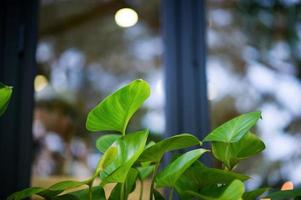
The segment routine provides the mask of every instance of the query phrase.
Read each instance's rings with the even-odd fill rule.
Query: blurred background
[[[136,130],[143,127],[149,128],[154,140],[166,136],[165,106],[164,49],[161,25],[161,8],[163,3],[159,0],[145,1],[141,0],[119,1],[104,0],[100,1],[60,0],[40,0],[38,42],[36,51],[37,73],[34,79],[35,101],[33,124],[34,154],[32,173],[34,184],[37,179],[58,176],[69,176],[81,178],[89,176],[92,172],[100,155],[94,146],[95,140],[100,134],[91,134],[85,128],[86,114],[104,97],[134,79],[142,78],[150,83],[152,90],[151,97],[130,123],[130,130]],[[300,149],[301,131],[301,2],[297,0],[206,0],[206,43],[207,49],[206,70],[211,129],[242,113],[258,110],[262,111],[263,120],[258,123],[255,132],[262,138],[266,145],[266,150],[260,155],[244,162],[236,169],[254,177],[246,184],[249,189],[260,186],[278,186],[288,180],[297,185],[301,185],[301,153]],[[124,7],[131,8],[127,10],[119,10]]]
[[[138,22],[129,27],[121,27],[116,16],[120,3],[110,1],[42,0],[40,4],[39,37],[36,55],[38,66],[38,74],[35,78],[35,105],[33,131],[36,149],[33,167],[33,176],[69,175],[79,177],[89,176],[99,156],[94,147],[95,134],[89,134],[84,126],[87,112],[107,95],[124,84],[136,78],[142,78],[150,82],[153,91],[151,97],[132,121],[130,129],[136,130],[142,127],[147,127],[155,137],[164,137],[165,120],[164,115],[164,75],[162,59],[163,50],[160,26],[160,0],[152,0],[147,3],[137,0],[130,1],[130,5],[138,15]],[[206,2],[207,24],[207,69],[208,95],[212,128],[231,118],[243,113],[256,110],[262,111],[263,119],[259,122],[256,133],[266,142],[266,149],[263,154],[240,165],[238,169],[254,177],[249,182],[249,188],[267,184],[278,185],[289,179],[296,184],[301,184],[301,155],[300,151],[301,131],[301,67],[301,1],[293,0],[236,1],[211,0]],[[131,23],[131,16],[126,16],[125,23]]]

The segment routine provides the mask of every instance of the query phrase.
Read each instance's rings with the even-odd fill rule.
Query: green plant
[[[0,116],[3,115],[6,109],[12,94],[12,87],[8,86],[5,85],[0,82]]]
[[[157,143],[148,140],[149,131],[145,129],[131,133],[127,133],[127,126],[132,116],[150,95],[150,87],[144,80],[135,80],[106,98],[88,113],[86,125],[87,129],[93,132],[104,131],[109,131],[113,133],[100,136],[96,142],[96,147],[103,155],[99,160],[92,178],[82,181],[66,181],[55,184],[48,188],[33,187],[12,194],[7,200],[18,200],[37,195],[45,199],[56,200],[104,199],[115,200],[125,200],[134,189],[138,180],[142,183],[146,179],[150,177],[151,182],[149,199],[165,199],[157,189],[167,188],[171,190],[169,199],[173,199],[172,195],[175,191],[183,199],[226,200],[252,200],[266,192],[268,188],[262,188],[252,191],[245,191],[244,182],[251,177],[233,171],[239,162],[262,151],[265,147],[264,143],[254,134],[249,131],[261,117],[261,112],[247,113],[237,117],[221,125],[206,136],[202,142],[192,134],[186,133],[176,135],[162,140]],[[205,153],[209,153],[211,151],[200,147],[203,142],[211,142],[213,156],[222,163],[223,169],[210,168],[201,163],[198,159]],[[194,149],[175,156],[165,168],[159,170],[162,159],[165,153],[194,146]],[[276,199],[300,196],[300,190],[293,190],[288,192],[277,192],[269,195]],[[116,183],[113,191],[106,197],[103,187],[109,183]],[[95,178],[100,178],[100,184],[94,185]],[[78,188],[86,185],[86,188],[75,191],[70,189]]]

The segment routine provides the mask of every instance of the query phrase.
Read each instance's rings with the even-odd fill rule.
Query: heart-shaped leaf
[[[203,189],[202,189],[200,193],[190,191],[187,193],[199,199],[204,200],[240,200],[244,192],[244,184],[239,180],[233,180],[229,185],[225,186],[210,186]]]
[[[196,149],[191,151],[187,152],[180,156],[168,165],[167,166],[166,168],[159,172],[157,176],[156,177],[156,183],[157,187],[174,187],[176,182],[180,176],[184,173],[186,169],[192,165],[202,154],[208,151],[209,150],[203,149]]]
[[[102,136],[101,136],[97,139],[96,144],[97,149],[101,152],[104,153],[115,141],[121,137],[121,135],[113,134],[107,134]]]
[[[4,85],[5,84],[0,83],[0,116],[4,113],[6,109],[12,94],[12,87]]]
[[[150,94],[150,89],[149,84],[140,79],[132,82],[117,91],[111,95],[107,97],[94,108],[89,112],[87,119],[86,126],[88,130],[93,131],[116,131],[121,133],[124,135],[128,123],[131,117],[149,96]]]
[[[239,141],[243,136],[249,132],[249,131],[256,123],[261,117],[261,112],[251,112],[239,116],[223,124],[215,129],[204,138],[204,141],[209,141],[214,142],[212,141],[218,142],[231,143]]]
[[[252,200],[256,199],[269,189],[270,188],[259,188],[248,192],[245,192],[243,195],[243,200]]]
[[[145,131],[140,131],[126,135],[121,137],[112,144],[110,148],[113,147],[117,149],[117,153],[114,160],[102,171],[100,175],[102,180],[101,184],[104,185],[108,183],[124,183],[128,173],[132,166],[136,161],[143,151],[145,146],[148,134],[148,130],[143,130]]]
[[[142,162],[150,161],[155,162],[159,162],[165,153],[171,151],[185,148],[190,147],[196,145],[201,145],[201,142],[194,136],[190,134],[180,134],[165,139],[145,149],[141,156],[139,157],[139,161]]]
[[[265,149],[265,145],[264,144],[256,135],[249,132],[249,133],[242,137],[238,142],[232,143],[216,142],[212,142],[212,151],[215,158],[221,161],[225,164],[228,169],[232,169],[240,160],[247,158],[256,154],[260,152]]]
[[[213,185],[223,185],[228,184],[234,180],[237,179],[243,181],[244,181],[250,178],[247,176],[236,173],[229,171],[213,168],[211,168],[207,167],[197,160],[192,166],[188,168],[178,180],[175,187],[177,192],[184,198],[182,199],[187,199],[187,197],[185,197],[185,191],[191,191],[198,192],[200,188]]]

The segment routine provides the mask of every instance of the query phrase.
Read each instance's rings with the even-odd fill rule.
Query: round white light
[[[119,10],[115,13],[115,20],[116,24],[120,26],[121,27],[129,27],[133,26],[137,23],[138,19],[138,15],[136,11],[130,8],[123,8]]]
[[[47,78],[43,75],[37,75],[35,78],[34,83],[34,87],[36,92],[38,92],[42,90],[47,86],[48,82]]]

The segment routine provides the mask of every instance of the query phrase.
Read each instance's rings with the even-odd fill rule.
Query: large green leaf
[[[73,188],[81,186],[87,184],[85,183],[80,181],[76,181],[69,180],[65,181],[59,182],[49,187],[48,190],[56,191],[58,190],[62,190],[62,191],[64,190]]]
[[[143,130],[145,131],[140,131],[126,135],[121,137],[112,144],[110,148],[117,148],[117,153],[115,157],[111,163],[106,167],[101,174],[102,185],[105,185],[107,183],[123,183],[127,176],[128,172],[132,166],[141,154],[143,152],[146,142],[148,134],[148,130]]]
[[[132,82],[117,91],[111,95],[107,97],[94,108],[89,112],[87,119],[86,126],[88,130],[93,131],[116,131],[124,134],[128,123],[131,117],[149,96],[150,94],[150,89],[149,84],[140,79]]]
[[[196,145],[201,145],[201,142],[194,136],[190,134],[179,134],[163,140],[145,149],[141,156],[139,157],[139,161],[144,162],[146,161],[159,162],[164,154],[167,152],[171,151],[185,148],[190,147]]]
[[[55,184],[46,189],[45,188],[37,187],[26,188],[26,189],[19,191],[14,193],[8,197],[8,200],[19,200],[29,198],[33,196],[34,195],[38,195],[47,198],[52,198],[58,195],[65,190],[81,186],[86,184],[84,182],[76,181],[63,181]]]
[[[92,198],[91,200],[106,200],[105,193],[104,189],[103,188],[99,186],[96,186],[91,188]],[[69,193],[68,194],[69,198],[71,196],[77,198],[78,200],[82,200],[89,199],[89,188],[85,189]],[[67,197],[66,200],[69,200]],[[71,198],[69,199],[71,200]]]
[[[256,123],[261,117],[261,112],[251,112],[239,116],[223,124],[217,128],[215,129],[204,138],[204,141],[219,142],[231,143],[239,141],[243,136],[249,132],[249,131]]]
[[[0,83],[0,116],[4,113],[6,109],[12,94],[12,87],[4,85],[5,84]]]
[[[243,200],[254,200],[256,199],[269,189],[270,188],[260,188],[250,191],[244,193],[243,196]]]
[[[196,149],[191,151],[187,152],[180,156],[168,165],[167,166],[166,168],[159,172],[157,176],[156,177],[156,183],[157,187],[174,187],[176,182],[180,176],[184,173],[186,169],[192,165],[202,154],[208,151],[209,150],[203,149]]]
[[[215,158],[221,161],[226,165],[228,169],[231,169],[241,160],[254,155],[260,152],[265,149],[265,146],[263,142],[255,135],[249,132],[249,133],[242,137],[238,142],[232,143],[216,142],[212,142],[212,151]]]
[[[133,192],[135,190],[137,177],[138,177],[138,171],[136,169],[132,168],[131,168],[129,172],[123,187],[124,187],[124,199],[128,199],[129,194]],[[120,183],[116,184],[113,190],[110,195],[109,200],[119,200],[120,198],[120,194],[122,185],[123,184]]]
[[[275,192],[268,195],[266,198],[271,198],[273,200],[280,200],[293,199],[298,200],[296,199],[301,199],[301,189],[294,189],[292,190],[288,190]]]
[[[202,188],[213,185],[221,185],[228,184],[234,180],[237,179],[243,181],[244,181],[250,178],[249,177],[241,174],[236,173],[229,171],[213,168],[206,167],[206,166],[201,163],[202,162],[196,161],[192,166],[187,169],[184,173],[178,180],[175,187],[177,192],[183,197],[185,197],[185,191],[192,191],[197,192]]]
[[[102,136],[101,136],[97,139],[96,144],[97,149],[101,152],[104,153],[115,141],[121,137],[121,135],[113,134],[107,134]]]
[[[32,196],[41,192],[45,190],[44,188],[38,187],[30,187],[32,188],[27,188],[23,190],[16,192],[10,195],[7,199],[8,200],[20,200],[32,197]]]
[[[197,193],[197,192],[190,191],[187,193],[199,199],[204,200],[240,200],[244,192],[244,184],[239,180],[233,180],[229,185],[225,186],[211,186],[204,188],[201,192]]]

